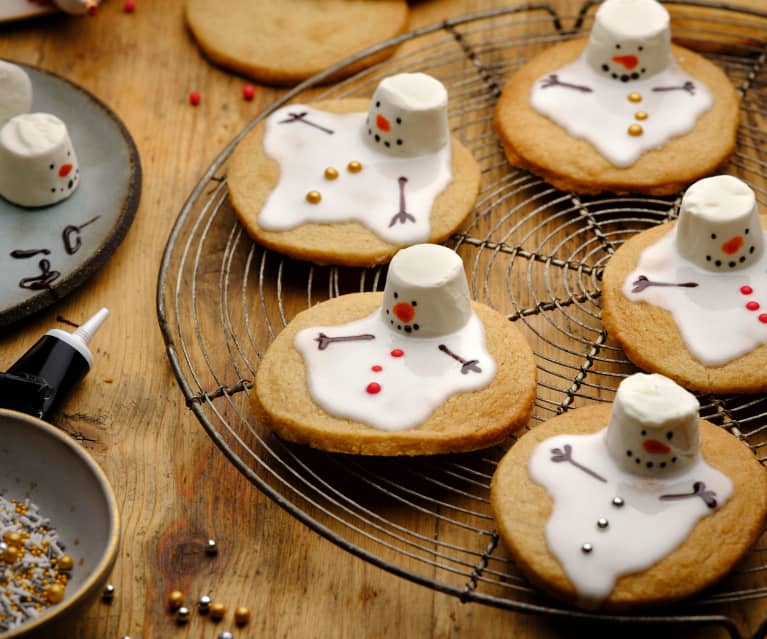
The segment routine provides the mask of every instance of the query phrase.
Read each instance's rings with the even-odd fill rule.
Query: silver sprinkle
[[[190,614],[189,608],[182,606],[177,610],[176,615],[176,622],[180,624],[184,624],[188,621]]]
[[[217,554],[218,550],[216,541],[213,539],[208,539],[206,546],[205,552],[210,555],[214,555]]]
[[[115,586],[112,584],[107,584],[104,588],[102,595],[102,599],[105,601],[110,601],[114,598],[115,590]]]
[[[233,639],[234,635],[229,631],[223,631],[218,635],[217,639]]]
[[[624,504],[624,500],[620,497],[614,497],[612,501],[612,504],[616,507],[622,507]]]
[[[605,518],[599,518],[597,522],[597,527],[600,529],[606,529],[609,525],[609,521]]]
[[[204,595],[199,598],[198,603],[198,609],[201,614],[207,614],[209,610],[210,605],[212,601],[211,597],[207,595]]]
[[[593,545],[590,543],[584,543],[581,548],[582,552],[586,554],[592,553],[593,549]]]

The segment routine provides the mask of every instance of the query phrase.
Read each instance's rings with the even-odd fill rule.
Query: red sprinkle
[[[366,389],[367,393],[372,394],[376,394],[380,392],[381,390],[381,385],[375,382],[372,382],[367,385]]]
[[[93,16],[97,14],[98,8],[96,5],[92,5],[88,7],[87,12],[89,16]]]
[[[382,366],[378,365],[373,365],[370,369],[374,372],[380,372],[383,370]]]
[[[199,105],[201,101],[201,97],[199,93],[195,91],[189,93],[189,103],[194,106],[195,106]]]
[[[396,358],[403,357],[404,355],[404,351],[400,349],[393,349],[390,354],[391,356]]]
[[[243,86],[242,92],[243,98],[247,101],[251,101],[254,97],[255,93],[255,89],[253,85],[249,84]]]
[[[132,13],[136,10],[136,5],[134,0],[125,0],[124,4],[123,5],[123,11],[127,13]]]
[[[751,311],[754,311],[759,310],[760,306],[759,302],[751,301],[746,304],[746,308]]]
[[[753,293],[753,290],[751,286],[745,285],[740,288],[740,292],[744,295],[749,295]]]
[[[758,316],[758,320],[762,323],[767,323],[767,314],[763,313]]]

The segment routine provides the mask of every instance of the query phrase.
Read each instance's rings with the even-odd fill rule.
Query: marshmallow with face
[[[383,153],[403,157],[410,157],[436,153],[450,141],[447,118],[447,91],[443,84],[431,76],[421,73],[403,73],[383,79],[374,92],[365,125],[366,138],[371,145]]]
[[[46,113],[18,114],[0,129],[0,196],[18,205],[32,207],[49,205],[65,199],[73,193],[79,182],[79,164],[65,124],[56,116]]]
[[[29,76],[19,66],[0,60],[0,126],[16,115],[29,112],[32,104],[32,88]]]
[[[437,337],[456,332],[466,325],[472,313],[467,282],[460,257],[453,251],[443,246],[432,244],[419,244],[400,250],[390,262],[381,312],[385,324],[398,333],[420,337]]]
[[[716,272],[730,272],[750,266],[760,258],[764,249],[764,239],[754,192],[743,182],[734,176],[720,175],[700,180],[689,187],[682,200],[675,239],[675,246],[680,255],[700,268]]]
[[[638,373],[626,378],[618,387],[607,430],[607,446],[610,455],[622,470],[636,475],[661,478],[676,474],[688,469],[697,461],[699,454],[699,403],[693,395],[663,375]]]
[[[605,0],[597,12],[585,54],[588,64],[600,75],[623,82],[649,77],[667,68],[671,63],[670,44],[670,23],[668,11],[655,0]]]

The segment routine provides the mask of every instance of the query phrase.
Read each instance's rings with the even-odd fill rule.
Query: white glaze
[[[610,77],[615,72],[618,76],[635,73],[640,77],[647,78],[661,71],[669,66],[671,60],[670,49],[670,18],[667,10],[655,0],[606,0],[597,11],[585,54],[588,62],[595,72]]]
[[[427,240],[430,234],[430,218],[433,202],[452,180],[450,143],[445,144],[437,153],[411,157],[396,157],[382,153],[366,141],[366,113],[336,114],[321,111],[305,105],[291,105],[278,110],[267,119],[263,150],[280,164],[280,177],[259,215],[258,222],[265,229],[275,231],[291,229],[305,223],[329,223],[355,221],[361,223],[383,240],[396,245],[411,244]],[[302,121],[281,122],[306,111],[305,119],[334,132],[330,134]],[[318,191],[321,195],[321,203],[313,204],[305,200],[308,191]],[[326,167],[334,167],[338,173],[337,179],[327,180],[324,175]],[[412,218],[400,215],[400,190],[404,193],[406,211]],[[361,162],[362,170],[356,174],[346,168],[351,161]],[[408,178],[404,184],[399,184],[402,177]]]
[[[534,449],[528,467],[531,478],[547,490],[553,501],[552,513],[544,531],[548,548],[559,562],[578,593],[580,607],[596,608],[611,593],[618,577],[645,570],[670,553],[686,539],[698,521],[712,511],[700,497],[661,501],[660,495],[692,493],[694,482],[703,481],[706,489],[714,491],[719,508],[732,495],[732,481],[709,465],[698,455],[694,464],[680,474],[667,479],[648,479],[623,471],[608,453],[606,445],[606,428],[592,435],[560,435],[545,440]],[[564,450],[565,445],[571,446],[572,458],[608,481],[602,482],[569,463],[552,461],[552,449]],[[590,553],[584,553],[581,546],[588,543],[594,548]],[[624,500],[621,508],[612,503],[616,496]],[[608,525],[602,529],[597,522],[604,517]]]
[[[33,93],[30,78],[23,69],[16,65],[0,60],[0,128],[11,118],[17,115],[28,112],[31,108]]]
[[[54,115],[43,113],[29,113],[15,116],[0,129],[0,194],[12,203],[31,207],[49,205],[69,197],[79,184],[79,164],[65,124]]]
[[[436,153],[449,142],[449,134],[447,116],[448,93],[443,84],[434,78],[423,73],[403,73],[388,77],[381,81],[373,95],[366,123],[367,139],[371,145],[384,154],[409,157]]]
[[[484,330],[481,320],[473,313],[464,327],[455,333],[433,338],[409,337],[389,328],[377,308],[370,316],[343,325],[307,328],[297,333],[294,342],[296,349],[303,355],[307,370],[309,388],[312,399],[327,412],[337,417],[352,419],[381,430],[395,431],[413,428],[426,421],[433,411],[455,393],[471,391],[485,387],[494,378],[496,366],[493,357],[486,351]],[[320,351],[316,339],[321,332],[330,337],[368,334],[376,336],[373,340],[332,343]],[[462,375],[462,364],[438,348],[442,343],[455,354],[467,360],[478,360],[477,365],[481,372],[469,371]],[[366,390],[371,383],[380,384],[380,392],[370,393]],[[396,349],[403,351],[402,356],[396,356]]]
[[[606,438],[608,450],[613,459],[624,471],[648,477],[668,477],[689,468],[697,459],[699,447],[699,402],[693,395],[663,375],[637,373],[627,378],[619,385],[613,405]]]
[[[740,270],[761,259],[764,245],[760,222],[754,191],[735,176],[720,175],[699,180],[689,187],[685,193],[681,204],[675,245],[680,254],[698,267],[715,272]]]
[[[468,287],[461,259],[455,252],[446,247],[433,244],[420,244],[400,250],[394,257],[389,266],[381,311],[383,320],[396,332],[422,337],[437,337],[458,331],[467,323],[472,313]]]
[[[640,254],[636,269],[629,273],[623,284],[622,292],[630,302],[645,302],[664,308],[671,313],[689,353],[704,365],[715,366],[724,364],[751,351],[767,341],[767,308],[767,259],[763,253],[760,259],[748,266],[733,272],[713,273],[698,267],[678,254],[675,245],[675,238],[679,228],[677,224],[672,230]],[[650,286],[639,292],[632,292],[635,283],[641,275],[652,281],[670,283],[698,283],[697,287],[691,288],[671,286]],[[741,292],[742,286],[751,286],[752,294]],[[749,311],[747,303],[755,303],[760,307]],[[764,242],[764,230],[757,230]]]

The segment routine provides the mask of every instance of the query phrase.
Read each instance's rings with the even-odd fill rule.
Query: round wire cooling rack
[[[761,556],[767,545],[766,535],[732,575],[696,599],[656,615],[606,616],[571,610],[543,596],[528,584],[499,540],[489,508],[489,484],[498,460],[512,443],[475,453],[429,458],[381,459],[332,454],[282,442],[260,423],[249,410],[249,393],[261,356],[277,332],[298,312],[326,299],[350,292],[382,290],[386,267],[367,269],[321,267],[281,257],[251,241],[231,210],[226,187],[227,162],[235,146],[255,124],[289,101],[369,96],[382,77],[404,71],[424,71],[440,79],[450,90],[449,120],[452,131],[472,151],[482,170],[481,193],[467,225],[448,242],[464,260],[473,297],[505,314],[522,331],[534,349],[538,370],[538,390],[532,426],[574,406],[611,400],[619,380],[636,370],[606,333],[600,318],[600,283],[603,266],[617,248],[634,234],[675,217],[677,199],[636,196],[579,196],[554,189],[536,177],[508,165],[492,126],[493,108],[506,75],[549,44],[588,33],[596,2],[586,2],[576,16],[560,16],[547,2],[476,13],[418,30],[364,51],[296,87],[247,126],[219,155],[186,201],[169,238],[159,274],[157,306],[170,361],[189,408],[237,469],[290,513],[339,546],[387,570],[460,599],[525,612],[576,619],[721,626],[731,637],[742,637],[740,625],[756,629],[753,636],[767,635],[767,568]],[[765,146],[767,142],[767,34],[761,21],[767,13],[703,1],[669,2],[675,38],[705,53],[724,69],[743,97],[737,152],[724,170],[750,182],[765,212]],[[732,432],[764,463],[767,443],[767,396],[700,396],[702,416]],[[397,56],[329,87],[316,88],[340,68],[372,52],[399,45]]]

